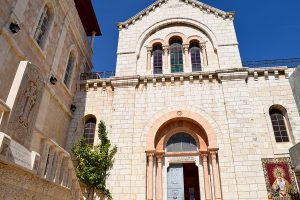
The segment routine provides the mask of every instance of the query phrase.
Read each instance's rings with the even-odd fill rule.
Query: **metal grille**
[[[197,151],[197,146],[195,141],[193,137],[188,134],[184,133],[177,133],[170,138],[167,143],[167,152],[182,152],[193,151]]]
[[[203,70],[201,68],[201,64],[200,49],[198,44],[192,43],[190,46],[191,64],[192,62],[192,71],[199,71]]]
[[[270,111],[270,115],[274,132],[276,142],[289,142],[289,139],[287,131],[284,117],[282,113],[278,110],[275,109]]]
[[[172,44],[171,43],[170,49],[171,67],[171,73],[182,72],[183,72],[183,51],[182,44],[176,42]]]
[[[153,50],[153,71],[154,69],[153,73],[156,74],[161,74],[162,72],[162,67],[163,63],[162,59],[163,55],[163,51],[161,46],[155,46]]]

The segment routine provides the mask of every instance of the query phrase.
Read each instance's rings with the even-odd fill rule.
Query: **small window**
[[[86,140],[87,144],[89,144],[93,145],[94,143],[95,128],[96,126],[96,119],[92,117],[92,118],[89,119],[85,122],[84,137]]]
[[[178,38],[174,38],[170,43],[170,53],[171,69],[171,73],[182,72],[183,72],[183,52],[182,41]]]
[[[45,39],[47,30],[49,26],[50,18],[50,12],[48,6],[45,6],[41,15],[37,26],[35,31],[34,38],[37,43],[41,46]]]
[[[75,61],[75,57],[73,53],[70,53],[66,69],[64,79],[64,83],[68,88],[70,83],[70,82],[72,74],[73,68]]]
[[[286,122],[285,118],[283,114],[280,110],[276,109],[271,109],[270,112],[270,116],[272,123],[274,133],[276,142],[289,142],[289,139],[287,129]]]
[[[168,141],[166,146],[167,152],[184,152],[193,151],[197,151],[197,146],[196,142],[193,137],[188,134],[184,133],[178,133],[174,135],[168,140]]]
[[[201,62],[200,51],[199,42],[198,44],[196,43],[191,43],[190,46],[191,63],[192,65],[192,71],[200,71],[202,70],[201,66]]]
[[[161,45],[157,45],[153,47],[153,53],[152,51],[153,57],[153,73],[156,74],[162,74],[163,57],[163,52],[162,47]]]

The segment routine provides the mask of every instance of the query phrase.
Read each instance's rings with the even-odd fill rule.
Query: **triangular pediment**
[[[138,13],[134,16],[124,22],[117,23],[120,30],[129,26],[135,24],[136,21],[141,20],[142,20],[144,16],[147,16],[150,12],[154,12],[155,10],[160,8],[162,5],[163,4],[167,3],[169,0],[157,0],[152,4]],[[229,19],[233,19],[235,14],[234,12],[226,12],[206,4],[198,1],[199,0],[177,0],[183,2],[201,10],[205,10],[207,13],[215,15],[224,19],[229,18]]]

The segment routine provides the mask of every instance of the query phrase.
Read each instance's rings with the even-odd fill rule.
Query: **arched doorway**
[[[198,122],[192,119],[184,117],[175,117],[162,123],[156,132],[154,140],[154,150],[147,150],[147,200],[169,200],[173,199],[184,200],[194,200],[198,199],[213,200],[211,199],[222,200],[221,193],[219,171],[217,153],[218,149],[214,146],[210,145],[209,138],[204,129]]]

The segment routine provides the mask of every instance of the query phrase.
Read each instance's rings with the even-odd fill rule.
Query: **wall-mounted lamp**
[[[55,85],[57,81],[57,80],[52,74],[50,78],[50,83],[53,85]]]
[[[72,103],[70,108],[73,113],[76,111],[76,106],[73,104]]]
[[[19,25],[17,23],[11,22],[10,26],[9,24],[9,30],[10,28],[11,32],[15,34],[18,33],[18,32],[20,29]]]

